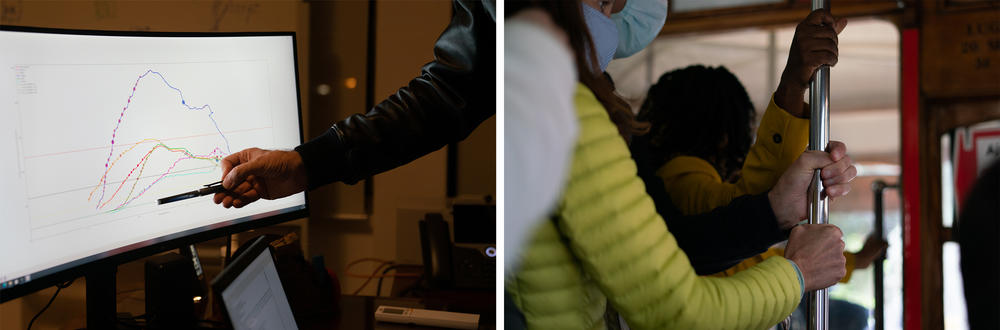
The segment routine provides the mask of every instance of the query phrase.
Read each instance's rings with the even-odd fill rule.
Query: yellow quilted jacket
[[[743,166],[740,179],[734,183],[724,182],[714,167],[707,161],[701,158],[690,156],[677,156],[666,163],[655,173],[663,182],[667,193],[680,213],[685,215],[705,213],[715,208],[728,204],[735,198],[743,195],[763,193],[772,187],[784,171],[806,150],[808,143],[809,120],[795,117],[776,105],[772,97],[759,126],[755,143],[751,147]],[[772,248],[766,252],[748,259],[724,271],[712,275],[719,276],[729,276],[746,269],[770,257],[784,255],[784,249]],[[850,279],[855,264],[855,254],[848,252],[844,252],[847,262],[847,272],[840,282],[847,283]]]
[[[520,267],[505,278],[505,289],[524,315],[529,329],[606,329],[602,316],[609,301],[633,329],[763,329],[774,325],[792,312],[799,302],[802,290],[795,267],[783,257],[774,257],[730,277],[698,277],[660,217],[637,174],[627,146],[601,105],[586,87],[579,85],[575,97],[580,130],[569,178],[563,197],[553,217],[539,226],[520,257]]]

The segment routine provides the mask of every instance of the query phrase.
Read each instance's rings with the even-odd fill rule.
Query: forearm
[[[704,312],[691,318],[699,318],[693,322],[702,322],[707,326],[694,326],[689,328],[721,329],[725,328],[762,329],[770,328],[792,313],[799,304],[804,292],[801,275],[792,262],[782,257],[772,257],[755,266],[727,278],[713,277],[699,277],[706,287],[709,295],[703,298],[710,301],[714,299],[723,300],[742,300],[748,302],[736,306],[738,310],[729,309],[722,313]],[[742,323],[734,326],[716,318],[738,317],[734,315],[744,316]],[[717,296],[710,295],[714,292],[719,292]]]
[[[678,246],[674,236],[658,223],[660,217],[653,217],[649,221],[621,224],[622,228],[610,228],[604,233],[616,240],[590,240],[585,244],[572,244],[576,253],[615,307],[634,329],[767,328],[792,312],[800,297],[801,289],[795,269],[784,258],[776,257],[729,278],[700,277],[695,274],[685,254]]]
[[[774,102],[783,109],[786,109],[790,114],[799,118],[810,119],[810,113],[808,105],[804,100],[804,94],[808,87],[809,86],[801,86],[788,82],[787,79],[782,79],[775,91],[774,96]]]
[[[666,219],[669,231],[677,237],[678,245],[686,253],[697,273],[701,275],[712,274],[729,268],[745,259],[766,251],[768,247],[787,238],[787,231],[780,229],[766,194],[740,196],[730,203],[703,214],[670,217]]]

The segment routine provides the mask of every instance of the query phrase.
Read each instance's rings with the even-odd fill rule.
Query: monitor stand
[[[117,329],[116,281],[116,277],[117,265],[110,265],[100,264],[86,271],[85,275],[86,283],[86,315],[87,329]]]

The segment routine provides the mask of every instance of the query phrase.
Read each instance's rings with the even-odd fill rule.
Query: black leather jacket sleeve
[[[491,15],[491,1],[457,0],[453,2],[453,15],[449,25],[439,37],[434,46],[434,60],[423,67],[419,76],[364,114],[353,115],[335,124],[324,134],[295,148],[301,155],[307,171],[310,189],[333,182],[340,181],[352,184],[366,177],[398,167],[453,142],[463,140],[481,123],[496,113],[495,19]]]

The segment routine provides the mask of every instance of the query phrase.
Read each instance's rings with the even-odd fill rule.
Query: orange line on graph
[[[99,187],[107,181],[108,173],[123,156],[145,142],[158,142],[155,146],[148,151],[132,169],[119,185],[113,194],[103,203],[98,208],[103,208],[114,198],[124,185],[135,172],[138,167],[140,170],[126,200],[129,198],[134,191],[135,186],[138,182],[151,154],[156,150],[160,148],[164,148],[172,152],[180,152],[193,159],[212,160],[219,160],[220,156],[211,156],[211,154],[204,156],[198,156],[183,148],[173,148],[163,144],[160,140],[149,138],[136,143],[126,150],[122,152],[108,168],[97,184],[88,196],[88,201],[91,200],[94,193]]]

